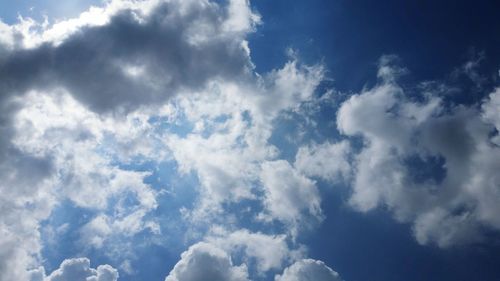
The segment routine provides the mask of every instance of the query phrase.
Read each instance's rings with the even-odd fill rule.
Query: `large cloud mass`
[[[498,172],[500,165],[500,150],[498,146],[498,118],[500,111],[497,100],[499,95],[497,90],[484,100],[481,110],[474,106],[457,106],[445,104],[441,98],[431,93],[423,93],[421,101],[411,98],[404,88],[396,84],[397,69],[390,65],[390,61],[382,60],[379,75],[381,82],[376,86],[350,98],[342,104],[337,116],[338,130],[348,136],[361,136],[364,140],[364,144],[354,163],[355,176],[352,183],[353,193],[349,201],[354,208],[365,212],[383,204],[393,211],[397,219],[404,221],[412,221],[416,239],[423,244],[434,242],[443,247],[455,244],[474,242],[482,238],[481,227],[485,226],[500,230],[498,215],[500,203],[500,178]]]
[[[196,89],[202,87],[208,80],[220,78],[229,79],[236,78],[251,70],[249,54],[243,39],[244,34],[252,29],[253,22],[246,24],[236,22],[234,11],[206,1],[160,1],[149,3],[154,7],[147,10],[140,5],[129,5],[124,1],[109,4],[109,9],[89,15],[105,17],[105,24],[98,24],[80,19],[81,25],[78,30],[68,35],[60,42],[53,38],[44,40],[29,48],[16,48],[0,57],[1,73],[0,89],[4,94],[21,93],[34,88],[52,89],[62,87],[66,89],[79,100],[94,110],[100,112],[118,109],[128,111],[140,105],[162,101],[183,89]],[[48,29],[43,32],[48,33],[54,30]],[[71,21],[65,24],[71,27]]]
[[[164,101],[180,92],[188,92],[203,88],[207,82],[216,80],[237,81],[252,78],[252,65],[244,36],[259,22],[259,17],[251,11],[246,1],[230,1],[226,6],[207,1],[111,1],[101,8],[93,7],[77,18],[50,24],[38,23],[30,19],[22,19],[15,25],[0,24],[0,175],[2,182],[0,186],[0,280],[27,280],[28,269],[39,266],[41,245],[38,223],[48,218],[57,203],[69,198],[77,206],[106,212],[110,198],[132,194],[138,201],[137,206],[125,207],[117,204],[112,218],[107,214],[101,214],[81,230],[81,242],[91,247],[99,247],[113,233],[105,230],[113,230],[126,235],[132,235],[146,229],[157,232],[156,223],[143,221],[145,214],[157,206],[154,192],[143,181],[148,174],[134,171],[126,171],[113,164],[113,160],[151,153],[155,140],[142,137],[148,129],[148,115],[131,113],[144,106],[160,107]],[[96,148],[110,139],[118,144],[106,154]]]

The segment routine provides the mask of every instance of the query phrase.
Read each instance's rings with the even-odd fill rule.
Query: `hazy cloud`
[[[317,221],[322,220],[321,201],[319,193],[314,181],[301,174],[296,170],[287,162],[283,160],[264,162],[262,165],[261,179],[264,189],[265,194],[264,203],[266,212],[261,215],[265,219],[277,219],[289,224],[291,233],[295,236],[299,230],[299,225],[306,228],[311,221],[305,218],[312,218]]]
[[[285,269],[282,275],[278,275],[275,277],[275,281],[342,281],[338,273],[334,271],[323,262],[321,261],[310,259],[305,259],[296,262],[289,267]]]
[[[332,182],[340,182],[344,180],[349,180],[351,172],[350,158],[351,150],[349,142],[343,141],[336,143],[327,142],[322,144],[311,144],[313,145],[299,147],[298,151],[296,155],[294,164],[295,168],[310,177],[319,177]]]

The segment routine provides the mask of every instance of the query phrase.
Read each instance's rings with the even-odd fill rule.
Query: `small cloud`
[[[289,267],[285,269],[282,275],[278,275],[275,277],[275,281],[343,281],[338,273],[334,271],[323,262],[321,261],[310,259],[305,259],[296,262]]]

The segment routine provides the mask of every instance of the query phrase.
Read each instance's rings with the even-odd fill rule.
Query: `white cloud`
[[[288,110],[293,110],[302,103],[311,99],[316,88],[323,77],[323,69],[321,65],[309,66],[303,65],[296,61],[289,61],[283,68],[275,70],[267,75],[238,83],[214,82],[205,90],[195,94],[178,96],[175,100],[178,111],[183,113],[188,121],[195,127],[187,136],[168,135],[165,142],[172,152],[181,173],[196,172],[201,184],[199,209],[195,210],[192,217],[206,216],[219,208],[222,202],[238,202],[243,199],[256,199],[258,191],[255,187],[260,179],[261,163],[277,158],[277,148],[268,142],[273,130],[273,120],[281,113]]]
[[[238,266],[233,265],[230,253],[236,253],[242,246],[244,251],[244,262],[249,257],[253,257],[257,258],[257,263],[263,271],[258,272],[261,277],[269,270],[276,270],[281,269],[284,261],[282,253],[287,251],[285,244],[276,248],[282,238],[278,236],[273,237],[259,233],[252,233],[245,230],[240,230],[229,233],[224,230],[217,228],[212,237],[206,242],[200,242],[193,245],[181,255],[181,259],[167,277],[164,281],[177,281],[214,280],[248,280],[247,266],[244,263]],[[283,274],[274,276],[276,281],[342,281],[338,273],[334,271],[323,262],[311,259],[298,259],[299,255],[293,257],[292,261],[297,260],[291,265],[283,270]]]
[[[40,23],[26,17],[15,25],[0,24],[0,102],[0,176],[3,180],[0,186],[0,245],[0,280],[27,280],[28,268],[36,268],[41,262],[40,222],[48,218],[58,203],[69,199],[77,206],[100,211],[95,219],[104,218],[100,227],[102,240],[116,231],[129,236],[146,228],[158,234],[159,229],[155,222],[144,220],[145,215],[157,206],[155,191],[142,181],[149,173],[124,170],[116,165],[118,160],[125,162],[138,156],[156,160],[168,158],[165,148],[149,122],[149,116],[164,114],[162,103],[179,92],[185,93],[203,88],[208,81],[217,80],[233,81],[250,75],[253,66],[250,61],[249,50],[244,37],[253,29],[259,18],[244,3],[230,2],[231,7],[206,1],[110,1],[103,7],[92,7],[77,18],[58,22],[53,24],[48,21]],[[124,208],[120,204],[113,206],[113,218],[104,213],[108,210],[110,199],[131,195],[138,201],[136,206]],[[208,40],[193,42],[191,38],[197,37],[197,31]],[[193,16],[200,19],[192,22]]]
[[[280,69],[274,70],[263,78],[260,93],[252,95],[255,111],[256,118],[275,118],[277,114],[284,110],[296,109],[302,102],[310,100],[313,96],[314,92],[319,84],[324,79],[325,71],[323,65],[319,64],[309,66],[301,64],[295,57],[289,61]]]
[[[258,185],[261,175],[262,164],[277,158],[277,148],[267,142],[273,131],[273,120],[284,111],[293,110],[303,102],[311,99],[316,88],[323,78],[324,70],[321,65],[306,66],[293,59],[280,68],[261,76],[253,72],[248,43],[245,38],[260,22],[260,16],[252,10],[248,0],[235,0],[224,3],[205,1],[138,1],[119,0],[106,2],[103,7],[92,7],[78,17],[53,23],[48,19],[43,22],[21,17],[16,25],[0,24],[0,90],[3,94],[0,98],[0,175],[4,180],[0,186],[0,280],[67,280],[73,272],[86,274],[87,281],[114,278],[104,265],[93,270],[86,259],[67,260],[48,277],[43,277],[40,224],[47,219],[61,202],[70,202],[79,208],[91,209],[95,215],[89,216],[80,229],[70,229],[81,236],[75,244],[84,252],[89,247],[117,251],[112,244],[120,242],[117,236],[129,238],[144,230],[158,235],[161,229],[155,221],[145,217],[158,206],[157,192],[143,182],[152,173],[129,170],[122,167],[137,158],[160,162],[174,157],[183,172],[195,171],[201,183],[199,213],[206,211],[216,212],[223,202],[238,202],[243,199],[262,200]],[[232,239],[231,250],[243,248],[248,257],[256,260],[259,271],[278,269],[292,255],[287,247],[284,235],[272,236],[241,231],[226,236]],[[167,134],[159,128],[163,124],[153,124],[150,117],[165,118],[175,123],[182,114],[194,125],[194,130],[185,137]],[[190,250],[193,255],[206,250],[210,260],[229,264],[228,280],[247,280],[246,268],[233,266],[229,256],[224,257],[221,251],[192,246]],[[50,225],[44,228],[49,243],[57,246],[55,226]],[[316,216],[320,214],[319,203],[313,201],[304,211]],[[269,215],[277,215],[287,223],[297,218],[285,217],[273,207]],[[300,183],[311,185],[312,181],[292,171]],[[257,249],[268,242],[274,251],[263,253]],[[184,276],[181,261],[172,276]],[[312,185],[313,199],[317,200],[316,188]],[[133,207],[124,198],[134,198]],[[66,228],[74,227],[70,221]]]
[[[1,230],[5,233],[0,240],[3,246],[0,280],[25,280],[28,273],[27,268],[35,268],[40,265],[40,240],[39,223],[48,218],[55,205],[68,199],[76,206],[97,211],[78,231],[80,247],[103,248],[117,242],[116,235],[130,237],[144,230],[159,234],[161,229],[156,222],[144,218],[157,207],[156,194],[143,180],[151,173],[125,170],[116,163],[127,163],[138,157],[155,161],[169,159],[171,151],[182,172],[196,171],[201,183],[199,212],[217,212],[219,204],[247,199],[260,199],[255,185],[260,179],[261,163],[277,157],[277,149],[268,143],[274,118],[283,111],[292,109],[310,98],[323,76],[323,67],[302,65],[294,59],[281,68],[262,76],[254,74],[245,36],[260,23],[260,16],[252,10],[247,0],[228,1],[228,5],[205,1],[109,1],[102,7],[92,7],[77,18],[51,23],[48,19],[41,24],[29,18],[21,18],[19,23],[11,26],[0,23],[0,60],[2,80],[0,90],[7,93],[0,98],[1,119],[6,121],[0,139],[0,152],[5,160],[0,161],[0,174],[5,176],[1,199],[10,202],[2,205]],[[288,256],[284,236],[271,237],[240,232],[251,240],[244,246],[248,256],[256,259],[260,270],[276,269]],[[150,117],[166,118],[171,122],[177,122],[181,113],[196,127],[186,138],[165,134],[150,122]],[[265,257],[255,249],[264,241],[272,242],[276,253]],[[138,203],[127,207],[122,199],[132,195]],[[233,247],[241,247],[241,241],[235,233]],[[49,242],[56,244],[57,235],[53,230]],[[40,271],[33,270],[29,273],[35,279],[40,276]],[[11,220],[15,217],[28,217],[21,223]],[[172,96],[178,96],[168,105],[163,104]],[[47,226],[45,233],[49,233],[55,226]],[[6,187],[12,185],[19,187],[14,191]],[[16,246],[15,241],[22,241],[23,247]]]
[[[311,144],[313,145],[299,147],[295,161],[294,166],[297,170],[306,175],[312,177],[319,177],[332,182],[337,182],[350,179],[351,170],[350,159],[349,159],[351,151],[350,145],[348,141],[340,141],[342,142],[334,143],[326,142],[322,144]]]
[[[289,267],[285,269],[282,275],[278,275],[275,277],[275,281],[342,281],[338,273],[334,271],[323,262],[321,261],[310,259],[304,259],[294,263]]]
[[[48,276],[43,279],[45,281],[117,281],[119,276],[118,271],[109,265],[100,265],[95,269],[90,267],[90,260],[86,258],[75,258],[73,259],[68,259],[63,261],[58,269],[54,271]],[[38,279],[33,279],[29,281],[35,281]],[[39,278],[39,274],[38,276],[35,278]]]
[[[493,143],[496,139],[490,137],[498,110],[495,92],[483,104],[483,113],[477,111],[474,107],[456,106],[445,110],[439,98],[425,96],[422,102],[415,102],[408,97],[404,89],[397,84],[396,79],[390,79],[391,71],[386,70],[382,81],[373,88],[351,97],[341,105],[337,117],[337,124],[340,132],[348,136],[363,136],[364,145],[354,162],[353,193],[349,201],[358,210],[367,211],[380,206],[386,206],[393,211],[398,220],[414,222],[414,234],[420,243],[434,242],[443,247],[481,240],[480,226],[487,226],[499,230],[500,223],[497,217],[499,203],[498,196],[500,179],[496,172],[500,166],[500,149]],[[418,165],[433,167],[430,171],[418,177],[419,173],[423,173]]]
[[[248,281],[248,275],[246,265],[234,266],[230,256],[226,252],[215,246],[204,242],[200,242],[192,246],[181,255],[181,259],[175,266],[165,280],[166,281],[201,281],[208,280],[231,281]]]
[[[237,253],[241,250],[244,254],[244,259],[255,259],[258,273],[264,273],[270,270],[280,269],[284,262],[294,259],[302,254],[300,250],[290,250],[286,241],[286,235],[270,235],[258,232],[254,233],[244,229],[233,231],[228,231],[220,227],[213,227],[207,238],[204,239],[212,244],[216,245],[229,253]]]
[[[315,182],[301,174],[290,165],[287,161],[281,160],[265,162],[262,164],[261,179],[265,194],[264,203],[266,211],[263,215],[263,219],[275,219],[283,221],[290,226],[291,233],[295,236],[299,230],[299,226],[306,226],[310,221],[305,218],[312,218],[316,220],[321,220],[323,215],[320,207],[321,199],[317,188]]]
[[[500,88],[496,88],[494,92],[490,94],[488,98],[485,103],[483,103],[482,107],[483,117],[486,122],[493,124],[498,131],[500,128]],[[500,146],[500,135],[497,133],[491,140]]]
[[[156,194],[150,187],[142,182],[150,173],[122,170],[112,164],[113,158],[96,150],[110,135],[122,143],[133,142],[138,138],[147,139],[143,136],[152,130],[140,113],[133,114],[122,120],[101,117],[85,108],[65,93],[58,97],[46,93],[36,92],[30,94],[22,109],[16,114],[15,125],[17,133],[12,141],[24,152],[50,158],[58,170],[54,185],[61,187],[51,189],[61,198],[69,198],[76,206],[104,211],[109,207],[108,201],[112,198],[118,199],[122,196],[132,195],[137,199],[138,205],[136,209],[129,210],[120,205],[120,199],[114,207],[115,211],[112,218],[102,214],[85,225],[81,232],[86,245],[100,247],[107,236],[117,233],[124,235],[133,235],[146,228],[146,224],[143,219],[147,212],[157,207]],[[127,159],[129,155],[150,155],[149,151],[140,147],[122,152],[119,147],[106,152],[121,159]]]
[[[27,280],[30,281],[44,281],[45,275],[45,270],[43,267],[39,267],[39,268],[31,270],[28,272],[28,276]]]
[[[478,242],[481,234],[479,224],[473,214],[467,212],[463,214],[457,215],[450,214],[450,211],[439,207],[433,209],[419,215],[414,224],[414,233],[415,237],[419,243],[424,244],[434,242],[443,247],[448,247],[456,244]]]
[[[256,24],[260,23],[261,17],[251,10],[250,4],[249,0],[230,0],[229,3],[228,9],[229,16],[224,25],[225,29],[229,31],[236,32],[248,32],[248,30],[252,30]]]

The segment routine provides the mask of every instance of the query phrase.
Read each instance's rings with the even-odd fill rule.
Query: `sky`
[[[309,1],[261,0],[111,0],[39,1],[0,1],[0,254],[0,281],[287,281],[500,280],[500,36],[499,4],[494,1],[427,1],[313,0]]]

